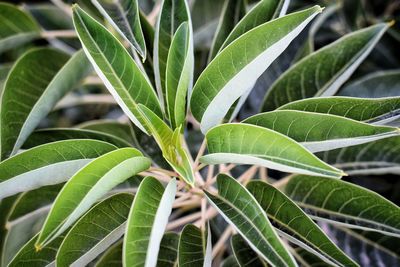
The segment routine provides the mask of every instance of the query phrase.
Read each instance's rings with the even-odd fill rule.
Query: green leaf
[[[396,174],[400,174],[400,159],[398,156],[398,149],[400,146],[400,137],[393,137],[383,140],[376,141],[368,144],[361,145],[338,149],[317,154],[319,157],[325,161],[343,170],[350,175],[375,175],[391,173]]]
[[[222,262],[220,266],[223,267],[241,267],[237,261],[234,255],[230,255],[223,261]]]
[[[121,267],[123,266],[122,261],[122,251],[123,249],[122,242],[118,242],[109,248],[100,258],[95,265],[95,267]]]
[[[294,65],[290,68],[276,80],[267,93],[262,104],[262,111],[271,111],[285,104],[297,100],[317,96],[327,96],[334,95],[340,87],[352,74],[372,50],[389,26],[386,24],[382,23],[349,34],[309,55]]]
[[[269,129],[253,125],[241,123],[237,124],[225,124],[212,128],[206,135],[208,151],[210,154],[204,156],[199,160],[204,163],[211,164],[235,163],[240,164],[254,164],[286,172],[290,172],[314,175],[320,175],[328,177],[337,178],[342,176],[343,172],[324,163],[298,143],[282,134]]]
[[[98,131],[82,129],[64,128],[51,128],[49,129],[41,129],[32,133],[29,137],[24,144],[23,148],[30,148],[47,143],[52,142],[71,139],[89,139],[103,141],[114,145],[120,148],[125,147],[129,147],[132,145],[125,140],[107,133],[103,133]]]
[[[23,152],[12,157],[0,163],[0,199],[17,193],[32,190],[47,185],[51,185],[61,183],[67,180],[77,171],[95,158],[116,149],[113,145],[100,141],[90,140],[67,140],[51,143],[39,146]]]
[[[236,234],[231,237],[231,245],[233,253],[234,256],[240,267],[252,266],[253,267],[265,267],[269,265],[247,244],[247,243],[240,235]]]
[[[70,58],[65,54],[57,50],[49,48],[38,48],[27,52],[16,62],[11,71],[6,82],[1,100],[1,156],[3,160],[10,155],[14,155],[23,144],[29,135],[60,99],[78,83],[81,79],[87,75],[90,69],[90,65],[82,51],[80,51]]]
[[[58,251],[56,258],[56,265],[60,267],[67,266],[85,266],[93,260],[121,237],[124,233],[129,212],[133,199],[133,195],[121,193],[112,196],[100,202],[93,207],[80,219],[76,223],[66,235]]]
[[[295,176],[290,179],[285,188],[286,194],[295,201],[310,214],[313,219],[320,220],[335,224],[343,225],[350,228],[355,228],[379,232],[391,236],[400,237],[400,208],[376,193],[369,190],[353,184],[339,180],[327,179],[322,177],[300,176]]]
[[[16,6],[4,2],[0,4],[0,19],[2,23],[0,25],[0,53],[27,43],[39,37],[39,27],[32,17],[20,9]]]
[[[388,98],[369,99],[365,98],[341,97],[332,96],[334,97],[325,97],[311,98],[295,101],[287,104],[280,107],[279,110],[295,110],[313,112],[340,116],[359,121],[378,124],[385,124],[399,118],[400,116],[400,97]]]
[[[99,157],[86,165],[75,174],[65,185],[55,201],[43,227],[36,243],[36,246],[39,250],[68,228],[100,198],[117,185],[138,173],[149,168],[151,163],[149,159],[143,157],[139,151],[133,148],[123,148],[108,153]]]
[[[179,240],[178,257],[179,267],[210,267],[212,255],[211,254],[212,250],[211,245],[211,237],[210,230],[204,232],[199,228],[191,224],[187,224],[183,229]]]
[[[344,96],[363,97],[371,98],[396,96],[400,95],[400,70],[398,69],[396,70],[391,70],[374,72],[358,79],[349,84],[342,89],[339,94]]]
[[[237,99],[249,92],[258,78],[268,67],[286,48],[290,43],[317,14],[321,12],[320,6],[315,6],[306,10],[294,13],[261,25],[253,29],[239,37],[221,52],[207,67],[202,73],[195,84],[192,95],[190,104],[191,110],[194,116],[201,124],[203,134],[212,127],[220,123]]]
[[[141,25],[139,9],[137,0],[119,0],[115,1],[101,0],[93,0],[92,3],[97,7],[100,12],[115,29],[120,33],[141,56],[143,60],[146,59],[146,48],[145,41]]]
[[[172,208],[172,205],[175,199],[176,187],[176,180],[175,178],[170,181],[165,189],[157,179],[149,176],[143,180],[139,187],[129,214],[126,231],[124,238],[123,253],[123,260],[124,266],[155,266],[157,262],[160,245]]]
[[[154,42],[154,50],[153,54],[155,79],[158,94],[163,106],[166,99],[166,82],[167,60],[169,51],[174,33],[183,22],[187,21],[190,26],[191,24],[190,15],[190,11],[185,0],[163,0],[162,3],[156,26]],[[187,49],[193,51],[193,48]]]
[[[252,249],[256,251],[265,260],[273,266],[296,266],[296,263],[279,238],[268,219],[266,214],[248,190],[233,178],[223,174],[217,175],[218,195],[214,195],[206,191],[206,196],[228,223],[232,225],[237,232],[245,239]]]
[[[166,74],[166,101],[170,123],[173,129],[183,125],[186,117],[186,100],[188,93],[191,89],[192,85],[194,60],[192,46],[193,46],[190,25],[186,22],[183,22],[178,28],[172,40],[167,59]]]
[[[286,196],[273,186],[261,181],[251,181],[246,187],[265,211],[268,217],[277,229],[279,234],[295,244],[315,254],[329,264],[344,266],[359,266],[337,247],[325,234],[301,209]]]
[[[376,126],[341,117],[335,115],[314,113],[301,111],[282,110],[257,114],[243,121],[243,123],[253,124],[273,130],[283,134],[302,144],[306,148],[312,152],[326,151],[344,147],[356,145],[378,140],[399,135],[400,133],[399,129],[393,127],[381,126]]]
[[[142,124],[143,122],[140,114],[137,109],[138,103],[142,103],[158,115],[162,114],[159,102],[153,88],[127,51],[119,41],[103,26],[77,6],[73,6],[73,14],[74,24],[86,55],[94,67],[97,73],[130,120],[136,124],[142,131],[147,132]]]
[[[146,124],[149,131],[154,137],[162,151],[164,158],[170,165],[186,182],[192,186],[194,185],[194,176],[192,168],[192,164],[190,163],[188,154],[183,148],[181,138],[181,127],[177,128],[173,131],[169,128],[167,124],[149,109],[142,105],[139,105],[139,108],[143,115]]]
[[[161,241],[160,245],[160,249],[158,255],[157,267],[172,267],[177,266],[178,255],[179,235],[179,234],[172,232],[167,232],[169,233],[165,233]]]

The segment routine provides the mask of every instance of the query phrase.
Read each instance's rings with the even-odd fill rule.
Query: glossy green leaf
[[[179,235],[179,234],[172,232],[167,232],[169,233],[165,233],[161,241],[160,245],[160,249],[158,255],[157,267],[172,267],[177,266],[178,255]]]
[[[188,93],[191,91],[193,76],[193,62],[194,62],[192,46],[193,39],[191,35],[192,31],[189,27],[191,27],[187,22],[183,22],[178,28],[172,40],[167,59],[166,74],[166,101],[169,118],[172,128],[174,129],[184,124],[186,116],[186,101]]]
[[[223,174],[217,175],[218,195],[214,195],[206,191],[205,192],[208,199],[224,218],[247,242],[253,250],[255,250],[265,260],[272,265],[277,266],[296,266],[296,263],[285,247],[270,223],[265,212],[250,193],[249,191],[233,178]]]
[[[51,128],[49,129],[41,129],[32,133],[26,141],[23,146],[23,148],[30,148],[47,143],[64,140],[75,139],[89,139],[103,141],[114,145],[120,148],[125,147],[130,147],[131,145],[125,140],[110,134],[99,132],[100,131],[82,129],[60,128]]]
[[[0,19],[2,23],[0,25],[0,53],[10,49],[15,48],[31,41],[39,37],[39,28],[37,24],[32,17],[20,9],[16,6],[6,3],[2,2],[0,5]]]
[[[286,172],[300,173],[314,175],[320,175],[328,177],[339,178],[344,174],[339,170],[326,164],[293,140],[279,133],[269,129],[253,125],[242,123],[238,124],[225,124],[215,127],[208,132],[206,136],[208,150],[209,154],[204,156],[200,159],[202,163],[213,164],[231,163],[242,164],[253,164]]]
[[[85,266],[93,260],[121,237],[124,233],[129,212],[133,199],[133,195],[121,193],[112,196],[104,200],[97,204],[92,208],[80,219],[76,223],[66,235],[58,251],[56,258],[56,265],[60,267],[67,266]]]
[[[115,1],[101,0],[93,0],[92,2],[98,9],[101,13],[107,20],[137,51],[141,56],[143,60],[146,58],[146,48],[144,36],[142,30],[139,12],[138,1],[136,0],[119,0]]]
[[[262,111],[271,111],[285,104],[297,100],[317,96],[327,96],[334,95],[340,87],[352,74],[372,50],[389,26],[386,24],[382,23],[346,35],[333,43],[322,48],[306,57],[294,65],[278,78],[268,91],[262,105]]]
[[[0,201],[0,214],[4,215],[0,217],[0,255],[5,255],[4,250],[4,245],[3,247],[6,238],[7,232],[6,226],[7,220],[7,216],[10,212],[13,206],[13,205],[19,196],[15,195],[10,197],[5,198]],[[1,262],[1,256],[0,257],[0,264]]]
[[[162,0],[162,3],[156,26],[154,42],[154,47],[153,58],[155,79],[158,95],[163,105],[165,105],[166,99],[166,82],[167,60],[169,51],[174,34],[178,28],[183,22],[187,21],[189,25],[191,25],[189,8],[187,5],[186,0]]]
[[[220,266],[223,267],[241,267],[237,261],[234,255],[232,255],[228,256],[224,261],[223,260]]]
[[[118,242],[109,248],[100,258],[95,265],[95,267],[121,267],[123,266],[122,261],[122,256],[123,244],[122,242]]]
[[[81,168],[96,158],[117,148],[110,144],[101,141],[91,140],[67,140],[51,143],[39,146],[23,152],[12,157],[0,163],[0,199],[17,193],[32,190],[47,185],[51,185],[61,183],[67,180]]]
[[[137,104],[141,103],[149,108],[158,115],[161,115],[161,109],[156,95],[150,83],[123,46],[108,30],[76,5],[73,10],[74,25],[86,55],[94,67],[97,73],[130,120],[136,124],[139,128],[145,132],[147,131],[142,124],[142,119],[140,114],[137,110]]]
[[[172,205],[175,199],[176,187],[176,178],[172,179],[168,184],[166,188],[155,178],[149,176],[143,180],[138,189],[128,218],[126,232],[124,237],[123,254],[123,266],[156,266],[161,241],[172,209]]]
[[[376,126],[341,117],[335,115],[314,113],[301,111],[281,110],[257,114],[243,121],[245,123],[252,124],[273,130],[283,134],[302,144],[306,148],[311,152],[315,152],[331,150],[338,148],[362,144],[385,138],[396,136],[400,134],[400,132],[397,128],[384,126]]]
[[[55,201],[37,240],[36,245],[39,250],[68,228],[100,198],[117,185],[140,172],[144,171],[150,167],[151,161],[143,156],[139,151],[133,148],[123,148],[108,153],[97,158],[78,171],[65,185]]]
[[[246,187],[265,211],[267,215],[277,229],[279,234],[285,237],[290,241],[299,246],[317,255],[326,262],[330,264],[342,266],[357,266],[357,264],[353,261],[334,244],[325,234],[300,208],[285,195],[273,186],[261,181],[251,181]]]
[[[295,176],[290,179],[285,188],[286,194],[295,201],[314,219],[325,221],[331,223],[342,225],[350,228],[354,228],[380,232],[384,234],[393,236],[400,237],[400,208],[391,202],[374,192],[353,184],[339,180],[327,179],[323,177],[299,176]]]
[[[249,266],[254,267],[265,267],[269,265],[256,253],[240,235],[236,234],[231,237],[231,245],[233,253],[234,256],[240,267],[245,267]]]
[[[135,133],[131,125],[129,124],[122,123],[116,120],[101,119],[99,120],[94,120],[85,122],[76,126],[77,128],[99,132],[115,136],[128,142],[133,145],[136,142],[135,137]]]
[[[343,88],[338,94],[345,96],[364,97],[370,98],[400,96],[400,70],[394,70],[380,71],[369,74],[354,81]]]
[[[194,87],[191,99],[191,110],[194,116],[201,124],[203,134],[212,127],[220,123],[236,100],[249,91],[260,76],[268,67],[285,49],[290,43],[317,14],[321,12],[321,8],[318,5],[313,7],[299,12],[294,13],[261,25],[244,34],[238,38],[227,47],[212,61],[202,73],[198,79]],[[273,35],[269,34],[274,31]]]
[[[178,259],[179,267],[211,267],[211,238],[210,231],[203,231],[199,228],[191,224],[187,224],[183,229],[179,240]]]
[[[287,104],[280,107],[279,110],[295,110],[313,112],[340,116],[359,121],[377,124],[385,124],[397,119],[400,117],[400,98],[396,97],[392,98],[385,98],[371,99],[365,98],[339,97],[334,96],[332,97],[327,97],[311,98],[295,101]]]
[[[82,51],[78,52],[70,58],[65,54],[57,50],[49,48],[39,48],[27,52],[15,63],[7,79],[1,101],[1,154],[3,159],[16,153],[30,134],[51,110],[55,104],[83,78],[87,75],[90,69],[90,65]]]

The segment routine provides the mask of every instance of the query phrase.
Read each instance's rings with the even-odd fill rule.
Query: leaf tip
[[[396,22],[395,20],[390,20],[392,21],[387,22],[387,26],[390,27],[394,26]]]
[[[38,252],[42,249],[42,248],[41,244],[36,243],[35,246],[35,251]]]

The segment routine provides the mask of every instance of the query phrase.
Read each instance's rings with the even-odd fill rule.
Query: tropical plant
[[[385,14],[370,13],[364,1],[316,2],[325,8],[302,1],[274,0],[249,1],[239,0],[164,0],[160,1],[114,0],[79,1],[74,5],[58,0],[53,0],[51,4],[31,4],[20,6],[0,2],[0,91],[0,224],[1,266],[268,266],[321,266],[400,265],[400,207],[376,192],[352,182],[351,177],[366,175],[400,174],[399,150],[400,77],[393,44],[399,45],[399,31],[390,27],[397,5],[384,0]],[[337,239],[344,236],[378,251],[378,263],[375,256],[358,255]],[[390,72],[377,58],[377,51],[388,58]],[[264,98],[254,94],[254,88],[263,92]],[[257,105],[261,108],[260,112],[252,112]]]

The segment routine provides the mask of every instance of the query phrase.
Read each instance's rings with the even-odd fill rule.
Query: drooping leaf
[[[234,256],[240,267],[245,267],[249,266],[256,267],[266,267],[268,264],[254,251],[242,237],[238,234],[231,236],[231,245],[233,253]]]
[[[252,124],[273,130],[283,134],[299,142],[305,147],[312,152],[326,151],[338,148],[362,144],[385,138],[396,136],[400,134],[400,132],[397,128],[385,126],[376,126],[341,117],[335,115],[314,113],[301,111],[283,110],[261,113],[251,117],[242,122]]]
[[[387,71],[380,71],[372,73],[361,78],[349,84],[342,89],[339,94],[344,96],[363,97],[371,98],[399,96],[400,94],[400,70],[389,70]]]
[[[213,205],[230,225],[245,239],[252,249],[256,251],[265,260],[269,263],[275,266],[296,266],[296,263],[279,238],[268,219],[266,214],[248,190],[233,178],[223,174],[217,175],[218,195],[214,195],[205,191],[207,197]]]
[[[97,7],[100,12],[107,20],[136,50],[141,56],[143,60],[146,58],[146,48],[144,36],[142,30],[139,12],[138,1],[136,0],[119,0],[115,1],[101,0],[93,0],[92,3]]]
[[[80,129],[62,128],[51,128],[47,129],[41,129],[32,133],[26,141],[23,146],[23,148],[31,148],[40,145],[52,142],[64,140],[79,139],[89,139],[103,141],[114,145],[120,148],[125,147],[130,147],[131,145],[125,140],[110,134],[100,132],[93,130]]]
[[[273,224],[278,230],[280,234],[295,244],[315,254],[330,264],[342,266],[357,266],[357,264],[338,248],[312,220],[293,202],[285,195],[273,186],[261,181],[250,181],[246,187],[265,211]]]
[[[278,78],[268,91],[262,105],[262,111],[271,111],[285,104],[297,100],[317,96],[327,96],[334,95],[340,87],[352,74],[372,50],[381,37],[388,28],[387,24],[382,23],[346,35],[333,43],[322,48],[306,57],[294,65]]]
[[[191,91],[193,76],[193,64],[194,62],[192,46],[193,39],[191,35],[192,31],[189,27],[191,27],[187,22],[183,22],[178,28],[172,40],[167,59],[166,74],[166,101],[169,118],[172,128],[174,129],[184,124],[186,116],[186,105],[188,92]]]
[[[183,229],[179,241],[178,258],[178,262],[180,267],[211,267],[211,236],[210,231],[203,231],[199,228],[191,224],[187,224]]]
[[[172,179],[168,184],[166,188],[155,178],[149,176],[143,180],[139,187],[129,214],[126,231],[124,238],[123,251],[123,260],[124,266],[155,266],[157,262],[160,246],[172,207],[173,201],[175,200],[176,186],[176,178]]]
[[[100,259],[96,262],[95,267],[121,267],[123,266],[122,261],[122,257],[123,245],[122,241],[117,243],[112,246],[102,255]]]
[[[286,172],[290,172],[314,175],[320,175],[328,177],[339,178],[344,174],[339,170],[326,164],[293,140],[279,133],[269,129],[258,126],[241,123],[239,124],[224,124],[213,128],[206,135],[208,151],[210,153],[200,158],[201,162],[209,164],[235,163],[240,164],[254,164]]]
[[[137,110],[137,104],[140,103],[146,106],[158,115],[162,114],[159,102],[153,88],[127,51],[119,41],[103,26],[76,5],[73,9],[74,24],[86,55],[94,67],[98,75],[126,114],[135,125],[145,132],[147,131],[142,124],[142,119],[140,114]]]
[[[380,232],[384,234],[393,236],[400,237],[400,208],[391,202],[374,192],[356,185],[340,180],[327,179],[323,177],[302,176],[302,175],[291,177],[285,188],[286,194],[295,201],[314,219],[320,220],[335,224],[343,225],[350,228],[354,228]]]
[[[91,140],[67,140],[51,143],[39,146],[23,152],[12,157],[0,163],[0,199],[21,192],[32,190],[43,186],[61,183],[67,180],[77,171],[95,158],[96,158],[117,148],[112,145],[101,141]]]
[[[27,43],[39,37],[39,28],[37,24],[32,17],[14,5],[2,2],[0,5],[0,19],[2,23],[0,25],[0,53],[10,49],[15,48],[22,45]]]
[[[268,67],[301,31],[322,9],[318,6],[288,15],[270,22],[265,23],[249,31],[238,38],[221,52],[207,67],[201,74],[194,87],[191,99],[191,110],[195,118],[201,122],[201,127],[203,134],[212,127],[220,123],[236,100],[249,91],[259,77]]]
[[[135,139],[135,133],[132,128],[131,124],[127,124],[119,122],[116,120],[112,120],[102,119],[100,120],[94,120],[85,122],[76,126],[77,128],[99,132],[112,135],[118,137],[123,140],[130,143],[130,144],[135,145],[137,141]]]
[[[167,232],[169,233],[165,233],[161,241],[160,245],[160,249],[158,254],[158,258],[157,265],[155,266],[162,267],[172,267],[177,266],[178,255],[179,235],[179,234],[172,232]]]
[[[121,193],[112,196],[102,201],[89,210],[71,229],[66,235],[58,251],[56,258],[56,265],[60,267],[69,266],[85,266],[93,260],[122,236],[125,230],[126,222],[133,199],[133,195]]]
[[[167,60],[169,51],[174,34],[178,28],[183,22],[187,21],[190,27],[191,24],[189,7],[187,5],[186,0],[162,0],[162,3],[156,26],[154,42],[154,47],[153,58],[155,79],[158,95],[163,106],[165,105],[166,97],[166,80]]]
[[[84,77],[89,73],[90,65],[81,50],[70,58],[65,54],[57,50],[49,48],[38,48],[27,52],[16,62],[11,71],[6,82],[1,100],[1,156],[3,160],[10,155],[14,155],[23,144],[30,134],[37,126],[44,117],[50,112],[54,105]]]
[[[151,161],[143,156],[139,151],[133,148],[123,148],[108,153],[97,158],[78,171],[65,185],[55,201],[37,240],[36,247],[40,249],[66,230],[100,198],[117,185],[140,172],[150,168]]]
[[[277,110],[298,110],[319,113],[336,115],[359,121],[377,124],[385,124],[399,118],[400,116],[400,98],[396,97],[392,98],[387,98],[369,99],[365,98],[339,97],[334,96],[332,97],[327,97],[311,98],[295,101],[282,106]]]

